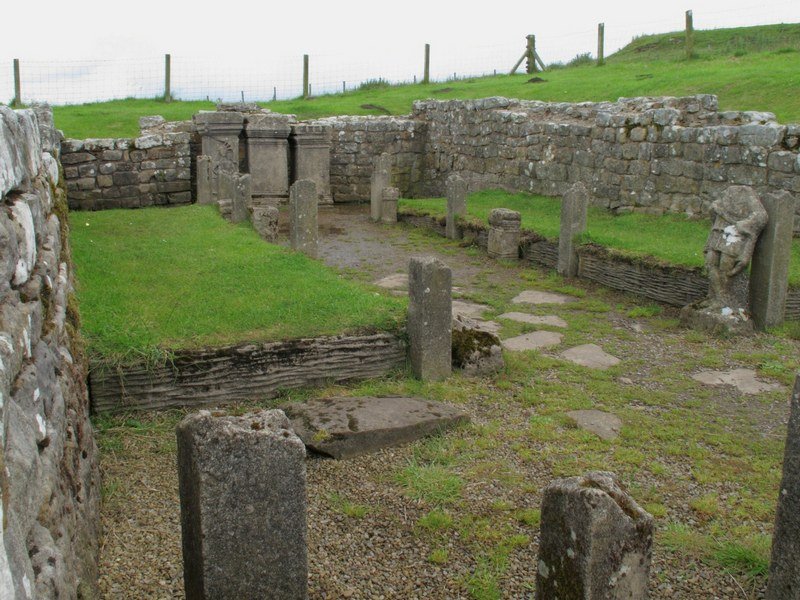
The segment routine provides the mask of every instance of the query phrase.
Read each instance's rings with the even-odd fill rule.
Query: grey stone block
[[[383,153],[375,158],[370,183],[370,215],[372,220],[376,222],[381,220],[382,200],[383,190],[391,184],[391,175],[392,157],[387,153]]]
[[[562,199],[557,270],[559,274],[565,277],[576,277],[578,272],[578,257],[576,249],[576,237],[585,232],[587,224],[587,213],[589,198],[589,193],[586,187],[581,181],[572,186]]]
[[[490,257],[504,259],[517,259],[519,255],[519,244],[521,232],[521,217],[519,212],[503,208],[497,208],[490,212],[489,221],[490,227],[487,250]]]
[[[409,294],[408,323],[410,362],[414,376],[424,381],[433,381],[447,378],[452,370],[452,274],[450,268],[434,257],[415,257],[410,260],[409,271]]]
[[[330,164],[331,128],[327,125],[297,124],[291,127],[290,143],[292,151],[292,160],[294,180],[299,181],[305,179],[314,183],[319,203],[326,204],[332,203],[330,188]]]
[[[381,222],[390,224],[397,223],[397,210],[398,200],[400,196],[400,192],[398,188],[394,187],[387,187],[383,189],[381,197]]]
[[[235,187],[233,200],[231,208],[231,222],[235,223],[239,223],[247,221],[249,216],[249,208],[251,201],[251,182],[250,175],[246,174],[240,174],[235,177]]]
[[[301,440],[295,436],[285,415],[278,409],[239,416],[215,416],[206,410],[186,417],[177,427],[179,481],[185,589],[187,600],[204,600],[238,598],[307,599],[306,500],[305,448]]]
[[[318,196],[314,182],[309,180],[301,180],[294,183],[290,189],[290,244],[292,249],[303,253],[313,258],[317,258],[318,248]]]
[[[457,225],[457,218],[462,218],[466,216],[467,208],[466,204],[468,187],[466,181],[459,174],[455,173],[449,176],[446,183],[447,210],[446,217],[446,236],[450,239],[458,239],[459,235],[459,231]]]
[[[252,211],[252,219],[254,227],[261,237],[266,241],[272,243],[277,241],[279,221],[279,211],[277,207],[268,205],[261,207],[254,207]]]

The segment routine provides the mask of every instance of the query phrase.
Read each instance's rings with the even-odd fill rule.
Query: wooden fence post
[[[693,45],[694,40],[693,17],[692,10],[687,10],[685,14],[685,40],[686,58],[690,59],[694,56]]]
[[[14,83],[14,107],[18,107],[22,106],[21,92],[21,88],[20,71],[19,59],[13,59]]]
[[[425,46],[424,67],[423,84],[427,84],[430,83],[430,44],[426,43]]]
[[[309,55],[304,53],[303,60],[303,98],[308,99],[310,95],[309,84]]]
[[[529,74],[535,73],[537,71],[536,60],[536,52],[535,35],[527,35],[526,66],[526,73]]]
[[[601,66],[604,65],[604,23],[600,23],[598,26],[598,37],[597,60],[597,66]]]
[[[172,98],[171,95],[171,54],[165,54],[165,77],[164,98],[165,102],[170,103]]]

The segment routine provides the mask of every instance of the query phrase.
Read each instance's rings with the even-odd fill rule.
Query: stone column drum
[[[291,134],[290,141],[292,152],[292,163],[293,181],[299,181],[305,179],[312,181],[316,186],[317,197],[320,204],[332,204],[332,198],[330,188],[330,144],[331,128],[325,125],[298,124],[291,126]]]
[[[557,272],[564,277],[576,277],[578,273],[578,256],[576,250],[575,238],[585,232],[587,224],[587,214],[589,193],[586,187],[581,181],[572,186],[562,198],[558,253]]]
[[[490,229],[488,239],[488,253],[490,257],[498,259],[519,259],[519,245],[521,233],[521,217],[519,212],[503,208],[492,209],[489,218]]]
[[[247,140],[247,157],[249,173],[251,177],[252,195],[258,203],[274,204],[288,201],[289,185],[289,147],[288,138],[291,131],[291,120],[290,116],[269,113],[247,115],[245,133]]]
[[[387,187],[383,189],[381,196],[381,222],[390,224],[397,223],[397,212],[398,200],[400,196],[400,190],[395,187]]]
[[[302,180],[294,183],[290,189],[290,245],[292,249],[303,253],[313,258],[317,258],[318,248],[318,205],[316,187],[313,181],[307,180]]]
[[[452,373],[452,274],[450,268],[434,257],[415,257],[410,260],[409,273],[409,297],[408,318],[409,348],[412,371],[415,377],[424,381],[434,381],[447,378]]]
[[[302,600],[307,598],[307,551],[305,446],[294,433],[287,418],[281,410],[268,410],[239,416],[214,416],[208,410],[187,416],[176,428],[185,590],[187,600],[220,600],[234,598],[252,598]]]
[[[383,153],[374,159],[374,161],[370,184],[370,191],[371,219],[376,222],[381,220],[382,200],[383,190],[390,185],[391,179],[391,171],[392,157],[387,153]]]
[[[446,184],[447,210],[446,215],[446,237],[450,239],[459,239],[459,232],[457,224],[457,217],[466,217],[467,211],[466,200],[468,187],[466,182],[459,174],[455,173],[448,177]]]

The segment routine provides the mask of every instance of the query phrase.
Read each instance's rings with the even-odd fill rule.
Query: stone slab
[[[398,397],[336,397],[286,405],[282,407],[289,418],[296,434],[313,451],[339,459],[349,458],[414,441],[437,432],[469,421],[468,415],[450,406],[420,398]]]
[[[560,344],[562,340],[562,334],[548,331],[537,331],[510,338],[502,342],[504,348],[511,351],[522,351],[539,349]]]
[[[512,299],[512,303],[517,304],[563,304],[574,301],[575,299],[566,295],[549,292],[534,290],[525,290]]]
[[[498,318],[536,325],[543,325],[564,328],[568,328],[568,323],[560,317],[552,315],[538,316],[525,313],[515,312],[510,312],[499,315]]]
[[[591,409],[589,410],[580,410],[567,412],[566,415],[575,423],[578,428],[588,431],[597,435],[602,439],[607,440],[612,440],[618,437],[622,427],[622,422],[620,418],[615,415],[597,410]]]
[[[612,355],[607,353],[599,346],[595,344],[587,344],[568,349],[561,354],[562,358],[581,366],[602,370],[607,369],[620,363],[620,359]]]
[[[465,301],[459,300],[453,300],[452,305],[452,310],[454,315],[462,315],[471,318],[475,318],[479,319],[484,312],[490,309],[490,306]]]
[[[374,282],[376,286],[387,289],[404,290],[408,290],[408,274],[404,273],[397,273],[382,278]]]
[[[705,371],[692,375],[693,379],[707,385],[731,385],[737,388],[741,392],[745,394],[754,395],[759,393],[781,389],[782,385],[762,381],[757,379],[755,371],[751,369],[735,369],[727,371]]]

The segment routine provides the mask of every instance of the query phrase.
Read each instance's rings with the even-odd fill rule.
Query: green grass
[[[551,70],[539,75],[546,81],[535,84],[528,83],[529,75],[502,75],[427,84],[389,85],[373,82],[351,92],[260,103],[273,111],[294,114],[303,119],[340,115],[408,114],[417,99],[466,99],[493,96],[550,101],[612,101],[622,97],[663,95],[678,96],[705,93],[718,95],[721,110],[760,110],[774,112],[779,120],[785,122],[800,122],[800,95],[794,93],[800,83],[800,24],[703,31],[695,32],[696,59],[684,59],[683,37],[681,32],[641,37],[607,59],[603,68],[584,64]],[[138,116],[159,114],[170,120],[188,120],[197,110],[213,108],[212,103],[129,99],[117,101],[54,108],[55,123],[70,138],[134,136],[138,134]]]
[[[708,219],[689,219],[681,215],[665,215],[661,216],[638,213],[615,215],[600,207],[589,207],[587,231],[582,241],[595,243],[631,257],[651,257],[666,263],[691,267],[704,267],[703,250],[710,226]],[[559,233],[561,199],[522,193],[511,193],[500,190],[487,190],[470,195],[467,204],[467,221],[487,225],[489,213],[494,208],[503,207],[521,212],[522,228],[533,231],[549,240],[556,240]],[[446,213],[446,200],[439,198],[429,199],[400,199],[399,208],[403,211],[443,218]],[[790,271],[790,284],[800,285],[800,240],[793,241]],[[642,316],[645,312],[639,311],[637,316]]]
[[[70,213],[71,238],[78,279],[78,293],[83,319],[83,331],[91,355],[113,361],[134,361],[163,351],[253,341],[266,341],[339,333],[348,331],[397,329],[403,313],[404,300],[379,294],[356,282],[349,282],[317,261],[262,241],[249,224],[233,225],[220,218],[214,207],[193,205],[188,207]]]

